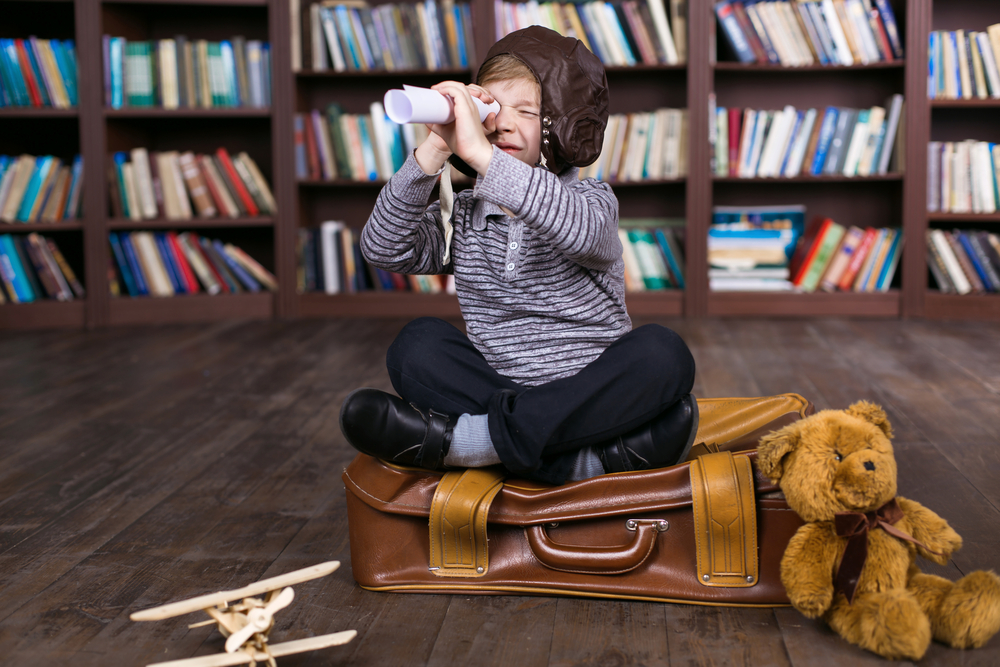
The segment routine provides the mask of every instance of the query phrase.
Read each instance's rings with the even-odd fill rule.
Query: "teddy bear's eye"
[[[835,452],[835,460],[838,462],[842,461],[843,457],[842,456],[839,452]]]

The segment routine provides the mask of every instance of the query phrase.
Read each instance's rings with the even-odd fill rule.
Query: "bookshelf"
[[[302,70],[292,72],[292,0],[0,0],[7,35],[76,39],[81,83],[77,109],[0,109],[5,131],[0,138],[0,154],[84,154],[86,169],[81,221],[37,226],[30,230],[53,234],[88,291],[85,301],[0,306],[0,328],[170,323],[235,318],[459,315],[454,296],[387,292],[330,295],[296,293],[296,246],[298,229],[340,218],[359,230],[369,214],[382,183],[295,179],[293,115],[337,101],[350,113],[363,113],[389,89],[407,83],[426,87],[445,78],[470,81],[494,38],[492,0],[471,0],[476,55],[468,68],[431,71],[347,72],[311,71],[307,31],[303,30]],[[927,228],[967,225],[1000,231],[1000,215],[930,214],[926,211],[926,142],[973,138],[1000,142],[996,100],[927,100],[927,37],[931,30],[983,27],[1000,21],[1000,6],[991,0],[891,0],[906,49],[905,60],[864,65],[787,67],[730,62],[710,2],[688,2],[688,58],[684,64],[607,67],[613,113],[648,111],[661,107],[688,108],[688,137],[708,137],[709,94],[714,92],[719,105],[761,108],[838,106],[871,107],[894,93],[904,94],[906,172],[861,178],[813,177],[746,179],[712,176],[709,142],[689,141],[687,177],[676,180],[614,184],[623,217],[685,217],[686,289],[628,294],[629,311],[635,316],[848,316],[1000,319],[1000,296],[948,296],[930,288],[923,236]],[[902,227],[906,243],[894,283],[888,293],[787,294],[709,292],[707,272],[707,231],[714,205],[747,205],[805,203],[809,216],[823,214],[850,224]],[[119,35],[138,40],[184,35],[218,41],[239,34],[271,43],[273,105],[267,109],[108,109],[104,103],[101,35]],[[106,172],[109,152],[140,147],[210,152],[220,145],[232,151],[246,150],[260,166],[273,189],[279,214],[264,218],[134,222],[115,218],[109,210]],[[238,244],[277,276],[281,290],[275,294],[130,299],[110,297],[106,289],[110,230],[193,230]],[[300,0],[299,16],[305,26],[310,0]]]

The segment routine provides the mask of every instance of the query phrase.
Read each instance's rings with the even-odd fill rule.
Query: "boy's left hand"
[[[495,130],[495,113],[490,113],[484,122],[480,123],[478,110],[472,99],[473,95],[488,105],[495,100],[486,89],[473,84],[467,85],[453,81],[446,81],[432,86],[432,89],[449,96],[453,100],[455,120],[451,123],[429,125],[430,129],[444,140],[453,153],[459,157],[480,174],[485,175],[492,157],[493,148],[486,136]]]

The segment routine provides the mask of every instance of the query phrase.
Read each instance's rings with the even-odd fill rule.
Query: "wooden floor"
[[[349,390],[364,385],[389,389],[383,353],[403,322],[360,320],[109,329],[97,332],[0,333],[0,663],[23,665],[136,665],[220,652],[224,641],[212,628],[186,629],[196,615],[154,623],[133,623],[128,614],[157,604],[240,585],[334,558],[345,566],[328,578],[296,587],[296,601],[278,616],[274,642],[355,628],[359,635],[350,645],[279,660],[280,666],[311,665],[832,665],[881,663],[790,608],[753,610],[576,599],[382,594],[361,590],[352,581],[342,471],[353,455],[337,428],[338,407]],[[1000,336],[995,324],[833,320],[664,320],[689,342],[698,365],[696,395],[709,397],[801,392],[820,408],[841,408],[862,397],[885,406],[895,429],[900,494],[916,499],[948,519],[966,541],[947,568],[924,563],[925,569],[954,579],[977,568],[1000,569]],[[1000,637],[980,650],[965,652],[934,644],[921,664],[1000,665]]]

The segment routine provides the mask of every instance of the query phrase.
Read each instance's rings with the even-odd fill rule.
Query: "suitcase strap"
[[[430,511],[430,543],[429,570],[438,576],[475,578],[485,575],[488,570],[487,518],[491,502],[503,486],[504,473],[496,468],[471,468],[447,472],[442,477],[433,496]]]
[[[697,558],[697,576],[699,583],[708,586],[740,588],[754,586],[758,580],[757,533],[753,475],[749,459],[744,456],[734,457],[730,451],[707,454],[691,462],[690,466]]]

